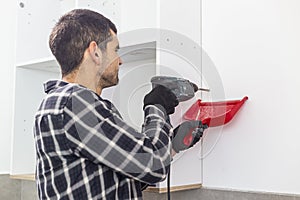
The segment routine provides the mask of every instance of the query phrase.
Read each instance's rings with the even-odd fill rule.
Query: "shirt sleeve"
[[[66,136],[70,147],[78,157],[82,157],[91,161],[96,164],[101,164],[106,166],[136,180],[152,184],[164,180],[168,172],[171,159],[170,153],[171,151],[171,144],[169,134],[172,133],[170,124],[166,120],[166,116],[162,110],[155,106],[150,105],[145,108],[145,112],[144,123],[142,127],[142,132],[139,132],[127,125],[119,115],[111,110],[104,101],[92,92],[86,89],[81,89],[74,92],[70,97],[64,109],[64,119]]]

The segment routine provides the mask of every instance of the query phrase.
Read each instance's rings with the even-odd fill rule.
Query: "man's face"
[[[109,87],[118,84],[119,79],[118,76],[119,67],[122,63],[122,62],[118,54],[119,44],[118,40],[115,33],[111,30],[112,36],[112,40],[108,42],[106,47],[106,52],[103,53],[102,67],[104,67],[104,71],[100,75],[100,83],[103,89],[104,88]]]

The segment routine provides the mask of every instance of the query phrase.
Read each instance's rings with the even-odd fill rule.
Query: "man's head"
[[[53,54],[56,58],[61,68],[61,72],[63,77],[77,70],[85,60],[85,54],[87,50],[92,47],[96,49],[89,51],[90,55],[92,53],[97,62],[97,57],[102,57],[100,59],[102,70],[101,72],[104,77],[99,77],[105,79],[110,77],[106,77],[105,71],[116,58],[118,61],[117,65],[121,64],[118,55],[113,55],[111,51],[115,51],[115,45],[118,49],[118,41],[116,38],[117,30],[114,24],[108,19],[99,13],[85,9],[76,9],[67,13],[60,18],[53,29],[49,39],[49,45]],[[109,87],[109,83],[102,83],[106,81],[98,80],[103,84],[103,87]],[[112,85],[117,83],[110,83]]]

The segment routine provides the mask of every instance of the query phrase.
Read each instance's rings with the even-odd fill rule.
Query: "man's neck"
[[[96,85],[89,79],[82,77],[78,74],[78,71],[75,71],[63,77],[62,78],[63,81],[70,83],[76,83],[85,87],[88,88],[96,93],[100,96],[102,91],[102,88]]]

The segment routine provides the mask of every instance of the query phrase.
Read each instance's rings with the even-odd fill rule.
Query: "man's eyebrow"
[[[119,43],[116,47],[116,49],[120,49]]]

